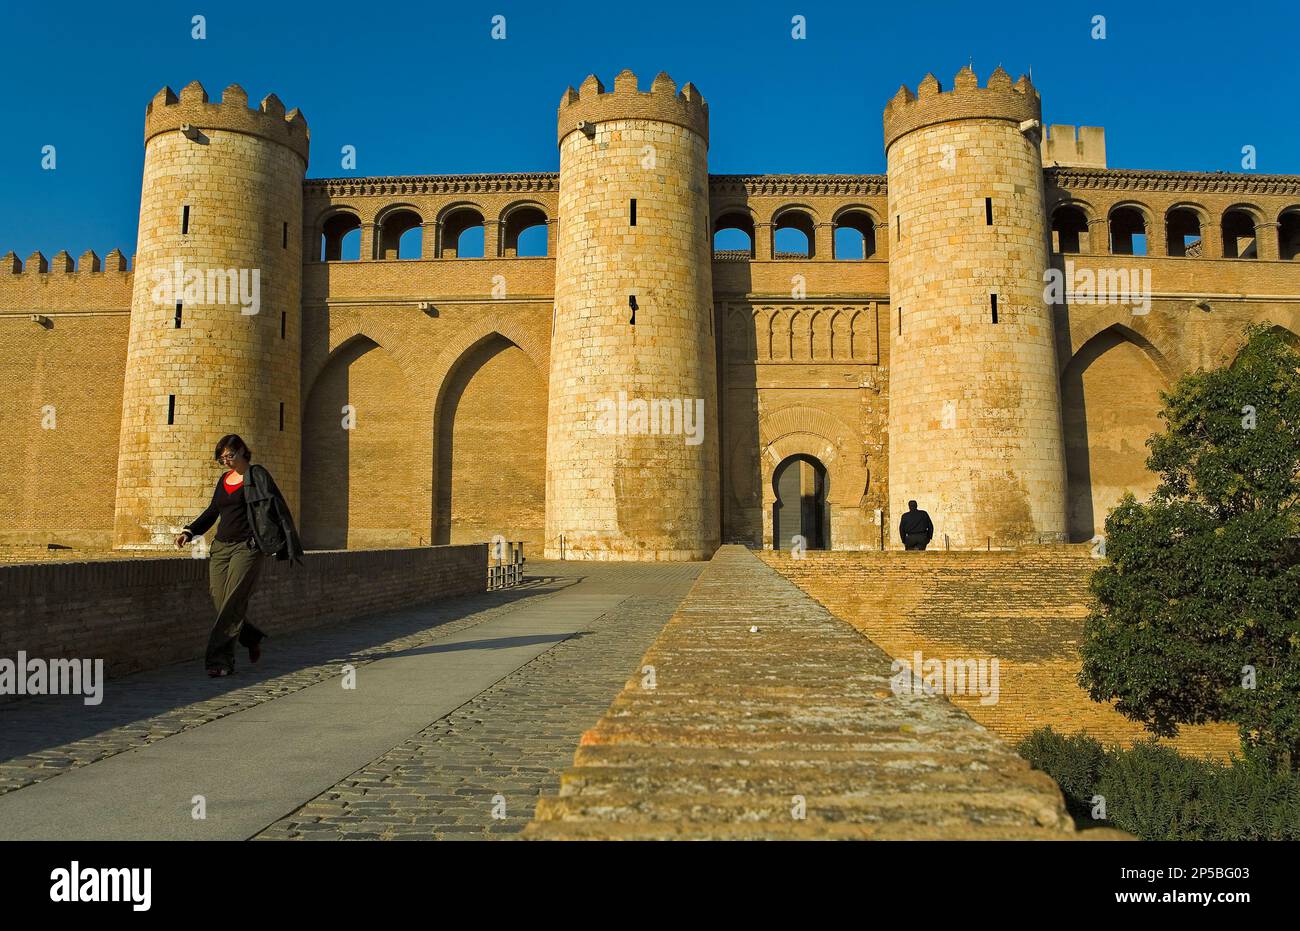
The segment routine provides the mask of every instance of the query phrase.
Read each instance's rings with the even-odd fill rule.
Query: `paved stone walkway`
[[[40,699],[0,705],[0,793],[0,836],[52,837],[147,836],[251,836],[270,824],[267,837],[500,836],[523,828],[539,792],[554,785],[582,730],[598,715],[689,587],[700,566],[532,562],[526,587],[382,615],[270,641],[263,663],[232,681],[209,681],[188,664],[111,681],[104,704],[92,709],[70,700]],[[278,774],[273,764],[241,776],[235,770],[292,749],[276,735],[309,741],[298,729],[320,725],[322,702],[342,694],[333,680],[346,662],[356,667],[362,682],[391,684],[387,699],[380,688],[358,689],[375,707],[369,728],[355,719],[351,736],[339,733]],[[259,784],[244,810],[197,827],[187,816],[190,788],[204,767]],[[374,732],[415,722],[405,732],[354,763],[358,735],[379,740]],[[461,690],[483,681],[459,698],[440,685],[478,663]],[[133,818],[133,810],[166,807],[166,820]],[[567,625],[565,604],[588,612],[587,621]],[[332,766],[343,767],[313,791],[300,790]],[[530,634],[529,619],[546,616],[547,623]],[[509,636],[479,637],[476,629],[507,632]],[[492,796],[502,796],[493,818]]]
[[[0,703],[0,795],[126,751],[134,750],[338,676],[344,663],[360,666],[387,652],[407,649],[459,632],[514,609],[521,599],[546,597],[563,587],[535,580],[517,589],[436,603],[371,617],[355,623],[324,626],[267,641],[264,659],[255,667],[244,664],[230,680],[207,679],[198,660],[108,681],[104,703],[86,707],[78,697],[51,696]],[[205,639],[204,619],[195,619],[195,638]]]
[[[627,592],[630,596],[588,632],[563,641],[484,692],[260,834],[258,839],[465,839],[508,836],[519,833],[531,819],[540,794],[556,790],[560,773],[570,764],[581,733],[595,721],[637,666],[637,661],[672,614],[700,571],[700,565],[648,564],[639,565],[596,564],[580,589],[583,593]]]

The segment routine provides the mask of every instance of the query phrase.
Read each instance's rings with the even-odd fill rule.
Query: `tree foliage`
[[[1300,356],[1274,329],[1248,328],[1247,343],[1232,366],[1186,375],[1163,397],[1165,430],[1149,439],[1148,467],[1160,477],[1158,487],[1146,503],[1127,495],[1106,519],[1106,560],[1092,576],[1093,606],[1086,623],[1079,680],[1095,701],[1115,700],[1117,710],[1159,735],[1173,736],[1181,725],[1229,721],[1238,724],[1245,749],[1279,767],[1300,768],[1300,515]]]

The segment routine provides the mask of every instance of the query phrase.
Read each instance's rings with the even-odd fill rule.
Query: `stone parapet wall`
[[[139,558],[70,563],[0,565],[0,655],[12,659],[20,649],[33,658],[102,658],[110,677],[181,661],[201,659],[215,612],[208,592],[208,560],[185,557]],[[484,591],[486,586],[487,544],[399,549],[309,552],[302,567],[268,559],[248,611],[248,617],[271,637],[333,621],[420,604],[434,599]]]

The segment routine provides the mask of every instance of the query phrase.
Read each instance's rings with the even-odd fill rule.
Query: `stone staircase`
[[[572,768],[562,776],[558,795],[541,799],[524,837],[539,839],[787,839],[810,838],[907,839],[1061,839],[1124,836],[1109,830],[1076,833],[1056,785],[942,696],[893,693],[889,656],[742,547],[721,547],[605,715],[583,735]]]
[[[983,704],[977,696],[952,696],[952,702],[1010,743],[1047,724],[1067,733],[1084,730],[1106,743],[1129,744],[1148,735],[1141,726],[1116,713],[1110,705],[1093,702],[1076,681],[1080,665],[1078,652],[1090,600],[1088,581],[1097,564],[1087,544],[1064,546],[1029,546],[1018,550],[985,552],[808,552],[800,560],[783,553],[762,552],[760,557],[837,616],[850,623],[892,656],[910,659],[918,649],[926,659],[999,658],[1000,694],[997,704]],[[1182,752],[1224,759],[1240,746],[1236,730],[1227,724],[1187,727],[1170,743]]]

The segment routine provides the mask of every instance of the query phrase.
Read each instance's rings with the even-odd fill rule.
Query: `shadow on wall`
[[[335,356],[318,377],[306,404],[303,431],[301,536],[306,549],[346,549],[348,544],[350,477],[351,466],[348,433],[342,429],[339,419],[350,398],[350,368],[357,359],[378,346],[364,337],[355,341]]]
[[[1142,499],[1156,488],[1157,477],[1146,469],[1145,439],[1162,429],[1160,393],[1167,384],[1145,350],[1114,326],[1091,338],[1071,360],[1061,377],[1062,416],[1068,480],[1068,526],[1070,542],[1085,542],[1104,532],[1105,519],[1126,490]]]
[[[747,302],[730,303],[723,299],[715,306],[715,333],[720,334],[717,343],[717,368],[721,387],[719,405],[722,470],[721,501],[722,542],[761,548],[764,544],[763,535],[761,453],[757,396],[757,351],[752,311]],[[728,289],[742,295],[752,291],[752,278],[749,262],[727,262],[726,267]]]

